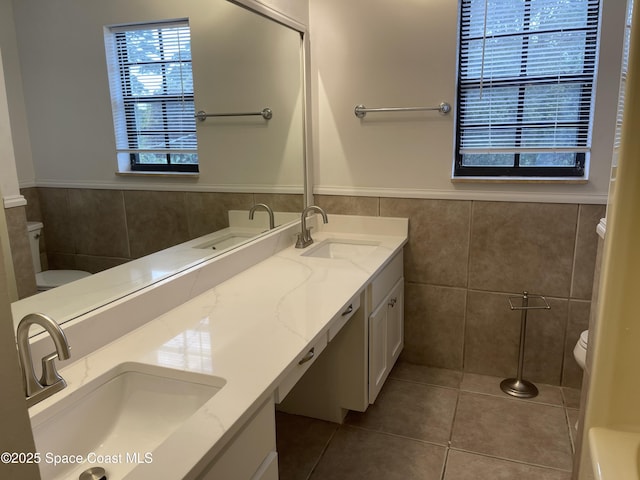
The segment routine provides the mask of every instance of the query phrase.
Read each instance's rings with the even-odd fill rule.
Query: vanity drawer
[[[393,287],[403,275],[403,253],[401,250],[375,278],[372,282],[371,295],[371,303],[370,307],[374,309],[383,301]]]
[[[294,368],[283,378],[275,392],[275,402],[280,403],[291,390],[302,376],[315,361],[327,345],[327,335],[321,335],[309,349],[297,359]]]
[[[338,314],[331,320],[328,332],[328,340],[330,343],[336,335],[359,308],[360,306],[360,294],[357,294],[342,308],[339,314]]]

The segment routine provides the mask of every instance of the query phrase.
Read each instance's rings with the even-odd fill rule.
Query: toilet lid
[[[48,270],[36,274],[36,283],[38,288],[53,288],[92,275],[88,272],[76,270]]]
[[[586,330],[581,333],[579,341],[582,346],[586,348],[587,347],[588,339],[588,330]]]

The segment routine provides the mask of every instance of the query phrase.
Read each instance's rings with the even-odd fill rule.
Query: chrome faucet
[[[266,210],[269,216],[269,229],[273,229],[275,227],[274,214],[273,210],[268,205],[263,203],[259,203],[252,206],[249,212],[249,219],[252,220],[254,219],[254,215],[255,211],[259,208],[262,208]]]
[[[66,336],[58,324],[49,316],[39,313],[33,313],[25,316],[20,322],[17,328],[17,340],[18,350],[25,389],[26,399],[28,408],[66,387],[66,383],[57,371],[54,362],[56,358],[63,360],[70,358],[70,348]],[[36,377],[31,352],[29,337],[30,327],[35,324],[40,325],[48,332],[52,339],[57,350],[41,359],[42,365],[42,375],[39,381]]]
[[[308,246],[313,243],[313,238],[312,240],[310,229],[306,227],[306,219],[307,215],[310,211],[314,210],[321,214],[323,219],[323,223],[328,223],[327,213],[319,206],[312,205],[307,207],[302,211],[301,218],[301,233],[298,234],[297,240],[295,248],[304,248]]]

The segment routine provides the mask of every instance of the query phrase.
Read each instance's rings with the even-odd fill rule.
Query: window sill
[[[450,178],[452,183],[487,183],[532,184],[588,184],[588,179],[583,177],[556,177],[552,178],[548,177],[495,177],[485,176],[462,177],[459,176]]]
[[[156,178],[160,177],[177,178],[192,178],[196,179],[200,176],[198,172],[151,172],[123,171],[115,172],[116,176],[143,177],[151,177]]]

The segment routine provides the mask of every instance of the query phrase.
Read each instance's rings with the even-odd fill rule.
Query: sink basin
[[[101,467],[106,470],[107,478],[121,478],[140,463],[152,461],[152,451],[227,383],[221,378],[134,363],[124,363],[86,384],[67,397],[35,415],[31,419],[37,452],[41,452],[40,472],[44,480],[78,478],[82,472],[93,467]]]
[[[342,259],[351,259],[368,255],[380,245],[376,242],[353,240],[329,239],[321,242],[316,246],[301,255],[319,258]]]
[[[255,233],[231,233],[216,238],[199,245],[197,245],[193,248],[205,249],[222,250],[236,245],[254,237],[255,237]]]

